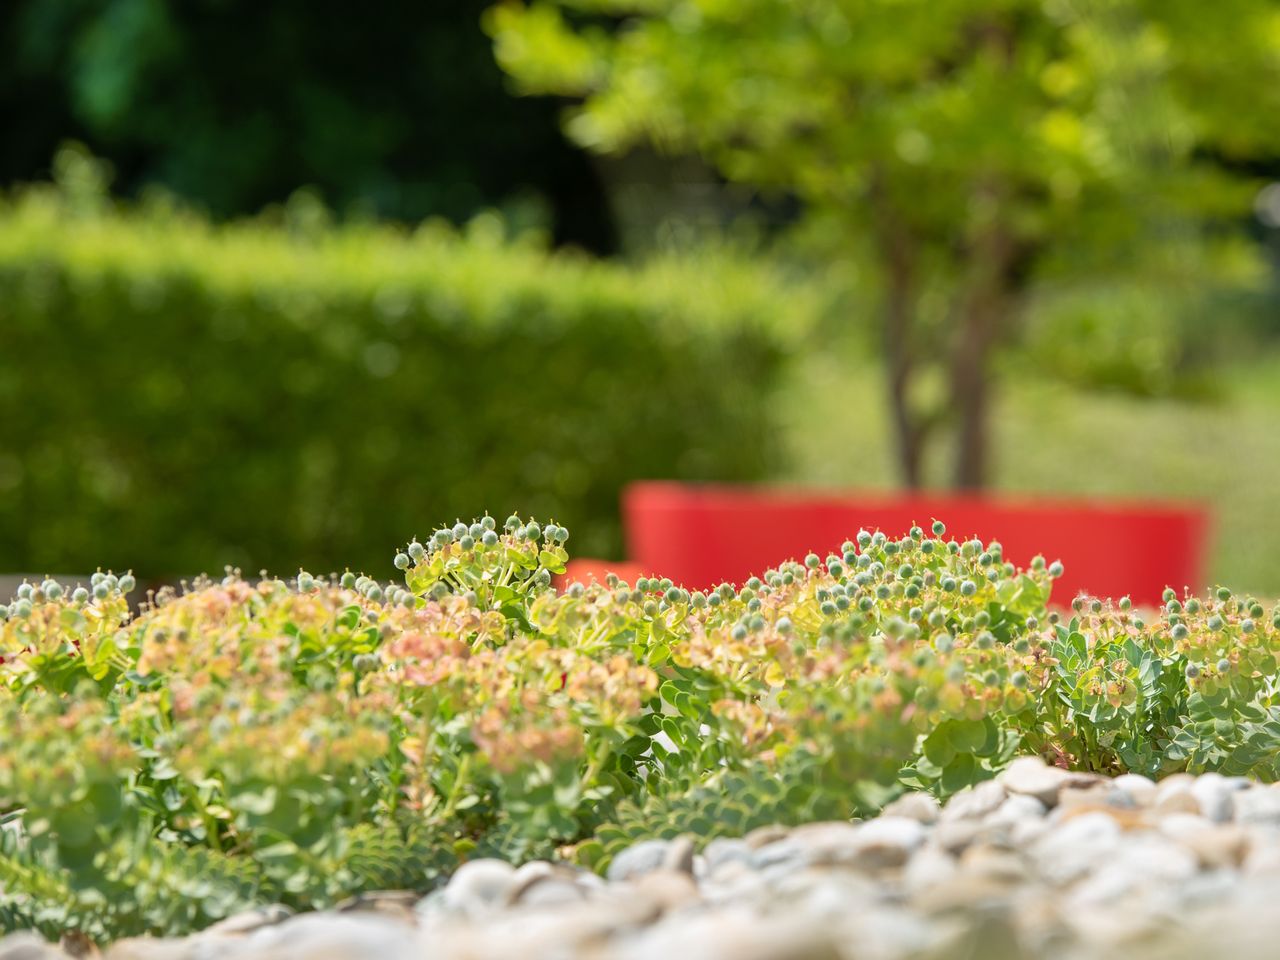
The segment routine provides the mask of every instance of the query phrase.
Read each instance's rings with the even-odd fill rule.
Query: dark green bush
[[[596,534],[579,546],[586,554],[619,551],[618,496],[623,483],[642,476],[740,481],[764,477],[778,456],[769,399],[791,336],[804,325],[811,300],[759,266],[715,255],[626,269],[505,240],[498,222],[475,221],[464,235],[432,224],[411,233],[374,225],[328,226],[322,211],[300,205],[274,217],[220,227],[170,208],[119,209],[71,176],[70,186],[33,188],[0,204],[0,403],[5,425],[0,458],[0,569],[73,572],[111,563],[161,577],[236,563],[252,570],[302,561],[315,568],[376,565],[398,532],[443,516],[472,516],[494,501],[563,519]]]

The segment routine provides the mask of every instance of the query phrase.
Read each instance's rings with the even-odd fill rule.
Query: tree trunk
[[[871,193],[876,216],[879,251],[884,267],[885,286],[882,318],[889,404],[893,423],[900,481],[907,490],[917,490],[923,485],[922,462],[927,425],[911,404],[911,385],[919,360],[913,330],[915,321],[917,274],[915,244],[909,232],[893,212],[878,183]]]
[[[911,405],[910,389],[916,363],[912,340],[914,305],[914,270],[909,258],[890,250],[884,313],[884,332],[890,407],[892,412],[901,483],[909,490],[918,490],[922,484],[922,459],[925,429]]]
[[[992,393],[989,366],[990,352],[1009,311],[1012,300],[1011,269],[1014,250],[1009,233],[999,219],[1000,198],[998,188],[988,183],[978,189],[978,202],[987,208],[989,221],[979,229],[969,252],[968,276],[962,296],[956,342],[952,352],[951,391],[953,406],[958,415],[957,447],[953,478],[953,488],[964,491],[980,490],[987,485],[989,464],[989,411]]]

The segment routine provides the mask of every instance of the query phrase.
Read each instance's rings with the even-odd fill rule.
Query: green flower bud
[[[1189,633],[1188,629],[1184,624],[1178,623],[1173,626],[1170,632],[1171,637],[1176,641],[1185,639]]]
[[[940,537],[944,535],[946,531],[946,526],[942,521],[935,519],[932,524],[931,530],[935,536]]]
[[[1215,631],[1221,630],[1224,626],[1224,622],[1222,618],[1216,614],[1209,617],[1206,623],[1209,629]]]
[[[1240,628],[1243,634],[1249,634],[1253,632],[1255,628],[1255,621],[1249,618],[1243,618],[1240,623]]]
[[[17,600],[10,608],[10,614],[19,619],[27,619],[31,614],[33,609],[31,600],[24,597]]]
[[[962,596],[971,597],[975,595],[977,591],[977,586],[972,580],[964,580],[960,585],[960,591]]]
[[[408,553],[411,559],[415,562],[420,562],[425,558],[426,550],[424,546],[415,539],[408,547]]]
[[[734,639],[740,641],[745,640],[748,635],[748,631],[745,625],[741,624],[737,624],[733,629],[731,634]]]
[[[515,533],[521,526],[521,520],[517,515],[513,514],[507,518],[504,524],[504,529],[509,533]]]
[[[468,534],[468,525],[458,521],[452,529],[452,538],[455,540],[459,539]]]
[[[1230,671],[1231,667],[1231,662],[1226,658],[1221,658],[1217,664],[1217,670],[1220,674],[1224,674]]]
[[[467,551],[474,549],[475,545],[475,539],[468,533],[458,539],[458,544],[462,550]]]
[[[95,598],[101,600],[105,599],[109,596],[110,591],[105,582],[100,581],[98,585],[93,588],[93,594]]]
[[[407,569],[411,564],[411,560],[409,555],[401,552],[396,554],[393,561],[394,566],[401,570]]]
[[[81,604],[86,603],[90,596],[89,590],[81,586],[76,588],[72,594],[72,599],[74,603]]]
[[[1010,682],[1015,688],[1022,689],[1026,688],[1028,682],[1028,678],[1026,673],[1022,671],[1015,671],[1010,678]]]
[[[1065,570],[1063,564],[1059,561],[1054,561],[1049,567],[1049,573],[1052,578],[1059,578],[1064,574]]]
[[[782,634],[787,634],[791,632],[792,628],[792,623],[790,619],[784,616],[778,619],[775,626],[777,631]]]
[[[499,536],[494,530],[486,530],[483,534],[481,540],[484,546],[491,548],[498,545],[499,541]]]
[[[1196,679],[1201,673],[1200,667],[1192,663],[1188,663],[1185,669],[1185,676],[1190,680]]]

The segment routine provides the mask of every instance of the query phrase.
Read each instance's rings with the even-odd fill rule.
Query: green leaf
[[[540,565],[552,573],[557,575],[565,572],[566,566],[564,562],[560,557],[548,550],[543,549],[538,555],[538,560]]]
[[[989,734],[987,724],[982,720],[957,720],[952,722],[949,732],[949,738],[952,746],[957,754],[977,754],[987,742]]]
[[[941,780],[941,785],[946,794],[954,793],[977,782],[979,774],[979,768],[977,763],[971,755],[959,755],[943,769]]]
[[[955,757],[957,752],[950,737],[951,721],[943,721],[925,739],[923,745],[924,756],[933,764],[940,768],[945,768]]]

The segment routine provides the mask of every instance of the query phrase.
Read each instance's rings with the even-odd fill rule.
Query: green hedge
[[[161,577],[237,563],[247,569],[382,564],[385,544],[442,516],[472,516],[491,504],[547,516],[596,532],[578,550],[605,554],[619,552],[618,495],[626,481],[646,477],[747,481],[765,476],[779,457],[769,400],[792,339],[811,318],[816,299],[755,264],[725,256],[673,259],[628,269],[503,239],[499,225],[482,221],[461,234],[431,223],[411,232],[382,225],[331,226],[306,208],[219,227],[162,203],[131,210],[63,188],[38,187],[0,201],[0,402],[5,424],[0,456],[0,569],[79,573],[102,562]]]

